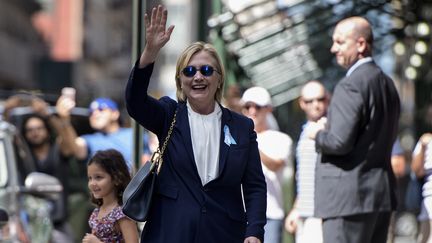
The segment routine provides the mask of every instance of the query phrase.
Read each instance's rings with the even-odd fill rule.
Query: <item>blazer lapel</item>
[[[233,135],[232,133],[233,131],[231,123],[231,118],[232,118],[229,110],[225,108],[220,105],[222,111],[221,132],[220,142],[219,161],[219,173],[218,178],[222,173],[226,163],[227,155],[229,151],[230,146],[225,143],[225,134],[224,127],[226,126],[230,129],[231,135]]]
[[[189,166],[191,166],[195,172],[196,178],[200,181],[199,175],[197,169],[193,151],[190,128],[188,118],[187,107],[184,103],[180,103],[179,108],[177,122],[175,126],[177,127],[184,145],[184,147],[189,158],[190,164]]]
[[[179,141],[183,141],[183,145],[185,149],[185,152],[189,158],[182,166],[187,168],[180,169],[173,161],[173,169],[180,175],[184,175],[179,178],[185,183],[185,184],[192,195],[197,201],[201,206],[205,202],[200,185],[201,185],[201,182],[196,165],[193,152],[192,143],[190,135],[190,128],[188,118],[187,108],[184,102],[179,103],[179,108],[177,116],[177,121],[175,125],[176,133],[177,131],[180,135]],[[178,171],[183,170],[185,171]]]

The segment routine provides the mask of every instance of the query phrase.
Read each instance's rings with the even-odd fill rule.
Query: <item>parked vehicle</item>
[[[0,208],[0,241],[3,237],[2,238],[3,230],[4,226],[6,226],[9,220],[8,214],[7,213],[4,209]]]
[[[7,224],[7,223],[9,219],[8,215],[6,211],[4,209],[0,208],[0,228]]]
[[[8,221],[2,224],[0,238],[0,242],[9,243],[13,243],[18,242],[22,243],[33,242],[42,243],[49,242],[53,227],[50,217],[55,209],[53,206],[59,198],[63,188],[57,178],[43,173],[35,172],[35,165],[27,146],[18,132],[15,126],[7,122],[0,120],[0,207],[6,211],[8,216]]]

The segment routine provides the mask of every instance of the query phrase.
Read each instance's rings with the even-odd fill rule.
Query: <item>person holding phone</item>
[[[57,112],[67,125],[65,128],[68,134],[67,138],[72,145],[71,153],[79,160],[85,160],[100,150],[113,149],[120,151],[125,158],[129,168],[132,172],[133,166],[132,162],[133,136],[133,129],[131,128],[122,127],[120,123],[120,112],[117,103],[110,98],[102,97],[97,98],[92,101],[89,106],[90,114],[89,119],[90,125],[96,132],[89,134],[78,136],[75,130],[70,124],[70,112],[75,106],[75,101],[71,95],[63,92],[62,96],[59,98],[56,106]],[[148,138],[147,134],[144,134],[143,139],[143,153],[150,154],[148,146]]]

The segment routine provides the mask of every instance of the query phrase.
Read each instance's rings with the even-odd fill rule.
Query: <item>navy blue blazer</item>
[[[129,114],[140,124],[157,135],[159,141],[164,141],[176,109],[178,109],[176,123],[164,156],[164,161],[157,181],[156,192],[148,220],[141,236],[141,242],[171,242],[198,243],[243,242],[246,237],[255,236],[263,241],[264,227],[266,220],[266,184],[262,169],[252,120],[229,110],[221,106],[222,114],[219,162],[219,176],[203,187],[195,163],[190,133],[186,103],[182,102],[178,103],[169,97],[164,97],[158,100],[146,94],[153,68],[153,63],[142,69],[135,67],[130,76],[126,90],[126,103]],[[236,143],[228,145],[224,142],[224,126],[228,126],[230,132]],[[242,194],[244,197],[244,208]]]

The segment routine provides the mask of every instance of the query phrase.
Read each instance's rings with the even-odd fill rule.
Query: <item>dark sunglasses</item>
[[[307,104],[310,104],[314,101],[320,102],[324,102],[326,99],[326,97],[318,97],[320,98],[311,99],[305,100],[307,99],[302,100]]]
[[[213,73],[214,72],[219,72],[212,67],[213,66],[208,65],[204,65],[197,69],[196,67],[192,66],[188,66],[183,69],[182,72],[186,77],[193,77],[197,72],[198,71],[203,75],[207,77],[211,76]]]

